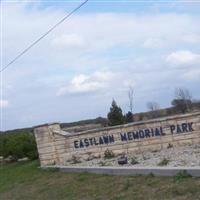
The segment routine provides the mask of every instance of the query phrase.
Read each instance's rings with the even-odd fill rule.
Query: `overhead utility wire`
[[[63,22],[68,18],[79,9],[90,0],[86,0],[73,10],[67,15],[57,23],[45,33],[35,41],[29,46],[18,55],[4,67],[0,70],[0,72],[2,72],[12,64],[19,58],[34,46],[41,40],[46,36],[52,31],[59,25]]]

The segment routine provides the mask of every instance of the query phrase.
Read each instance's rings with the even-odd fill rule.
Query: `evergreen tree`
[[[111,126],[123,124],[124,122],[124,117],[122,113],[122,109],[118,106],[115,100],[113,100],[112,103],[110,110],[110,111],[107,116],[109,121],[109,125]]]
[[[125,117],[126,123],[130,123],[134,121],[133,119],[133,115],[132,112],[128,111],[130,112],[126,113]]]

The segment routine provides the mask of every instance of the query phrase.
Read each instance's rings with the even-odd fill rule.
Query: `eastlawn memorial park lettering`
[[[136,140],[146,138],[161,136],[165,136],[166,134],[163,127],[158,127],[154,128],[150,128],[142,129],[126,132],[119,133],[119,137],[122,143],[123,142],[124,142],[132,140]],[[115,142],[115,138],[114,135],[104,135],[97,137],[83,138],[85,139],[75,140],[74,143],[74,147],[75,149],[87,147],[92,146],[114,143]],[[193,122],[189,122],[191,123],[185,123],[174,125],[169,125],[169,127],[171,134],[179,134],[183,133],[190,132],[194,131],[193,126]]]
[[[34,128],[34,131],[39,154],[41,166],[56,165],[66,165],[67,161],[71,160],[75,157],[79,157],[83,160],[88,160],[91,156],[98,157],[103,157],[106,150],[112,151],[115,155],[126,154],[133,152],[158,151],[162,149],[167,149],[169,145],[174,147],[183,146],[190,144],[195,145],[200,143],[200,112],[192,112],[194,113],[182,114],[149,120],[109,127],[105,127],[83,131],[77,132],[67,132],[63,129],[61,129],[60,123],[46,124]]]

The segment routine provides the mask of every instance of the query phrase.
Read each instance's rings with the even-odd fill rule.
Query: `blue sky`
[[[129,111],[127,92],[130,85],[134,87],[134,112],[147,111],[147,102],[154,101],[158,102],[161,108],[169,106],[171,101],[174,97],[174,91],[176,87],[183,87],[190,90],[194,99],[200,99],[198,88],[200,81],[200,28],[199,24],[200,16],[200,3],[188,1],[111,1],[100,1],[90,0],[84,7],[45,38],[25,55],[18,60],[3,73],[1,82],[2,94],[0,104],[2,115],[1,130],[32,126],[43,123],[54,122],[68,122],[101,116],[105,117],[109,109],[112,99],[116,99],[117,103],[122,107],[124,112]],[[2,38],[1,42],[2,48],[2,58],[3,66],[64,16],[82,1],[3,1],[1,6],[2,20]]]
[[[194,1],[188,0],[184,1],[168,0],[134,0],[89,0],[86,6],[79,11],[79,13],[83,13],[88,12],[92,13],[101,12],[106,12],[125,13],[123,12],[130,13],[138,13],[136,14],[153,13],[151,12],[158,13],[172,12],[181,13],[186,13],[199,14],[199,1]],[[49,8],[51,7],[55,9],[61,9],[66,11],[70,9],[71,9],[79,4],[84,1],[50,1],[46,0],[48,1],[41,1],[43,2],[38,4],[40,9]],[[31,8],[35,6],[34,4],[27,6]]]

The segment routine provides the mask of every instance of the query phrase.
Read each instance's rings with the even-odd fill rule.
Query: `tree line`
[[[127,113],[123,114],[121,107],[117,105],[117,103],[113,98],[111,105],[110,110],[107,115],[108,121],[108,125],[111,126],[119,125],[121,124],[128,123],[145,119],[150,119],[169,115],[178,114],[182,114],[193,111],[194,107],[200,109],[200,103],[199,101],[195,102],[192,98],[192,96],[189,90],[185,88],[176,88],[174,94],[174,98],[171,102],[172,107],[164,109],[160,109],[159,103],[155,102],[156,101],[148,102],[147,105],[148,112],[144,113],[139,113],[138,118],[140,119],[135,119],[136,114],[133,113],[134,107],[134,91],[132,86],[130,86],[128,92],[129,111]],[[196,104],[197,106],[195,107]]]

